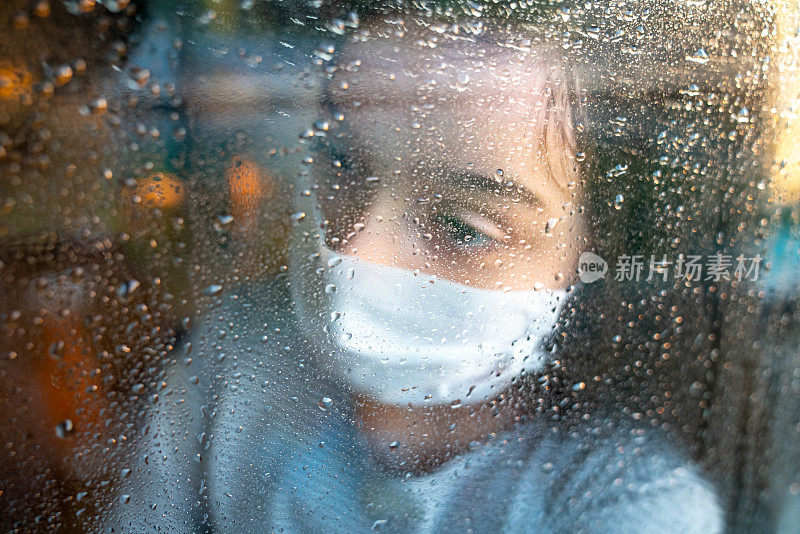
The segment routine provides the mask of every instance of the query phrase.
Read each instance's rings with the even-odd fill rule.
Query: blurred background
[[[358,35],[360,21],[380,10],[382,3],[307,1],[249,1],[7,0],[0,5],[0,441],[0,527],[5,531],[88,531],[126,495],[115,490],[130,476],[134,444],[149,431],[145,420],[169,392],[168,377],[191,353],[187,335],[228,286],[267,280],[284,271],[296,178],[314,168],[313,143],[329,131],[322,88],[333,72],[338,43]],[[606,371],[606,383],[648,385],[621,402],[632,413],[667,429],[687,444],[723,494],[731,531],[798,531],[800,522],[800,325],[797,306],[800,257],[800,6],[795,0],[546,3],[555,36],[575,58],[592,101],[583,126],[597,139],[594,226],[608,229],[606,250],[674,251],[687,242],[692,249],[762,256],[764,272],[757,283],[722,282],[689,295],[699,304],[690,340],[673,323],[646,347],[617,343],[619,353],[634,348],[673,356],[669,363],[642,366],[639,360]],[[476,18],[488,15],[522,21],[541,8],[525,2],[493,2],[484,10],[478,2],[413,2],[413,8]],[[608,321],[628,326],[645,317],[658,324],[676,303],[643,296]]]

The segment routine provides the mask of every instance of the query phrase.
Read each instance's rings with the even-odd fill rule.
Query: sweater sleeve
[[[547,447],[551,453],[563,459],[552,462],[560,465],[547,480],[539,510],[532,510],[530,504],[538,499],[529,499],[529,491],[517,491],[509,511],[506,532],[524,532],[532,530],[529,520],[536,516],[554,532],[585,532],[712,533],[721,532],[724,527],[722,512],[714,489],[700,474],[697,468],[676,451],[662,435],[633,429],[616,432],[608,437],[576,442],[570,440],[562,441],[554,448]],[[542,479],[538,465],[548,458],[539,458],[537,462],[531,462],[519,488],[531,485],[531,480]]]
[[[587,495],[581,506],[577,506],[573,514],[575,530],[585,532],[612,532],[624,533],[645,532],[652,533],[695,532],[703,534],[721,532],[723,528],[722,514],[714,493],[702,479],[689,466],[652,472],[650,479],[629,483],[628,488],[596,488],[595,492],[605,498],[595,499]],[[616,478],[611,485],[622,479],[621,485],[625,485],[624,479]]]

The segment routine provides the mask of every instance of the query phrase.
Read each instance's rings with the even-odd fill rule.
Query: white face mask
[[[503,292],[476,288],[397,268],[379,265],[336,253],[322,246],[318,234],[304,232],[304,245],[295,250],[292,281],[293,293],[303,327],[310,339],[317,344],[324,362],[357,392],[368,395],[384,403],[396,405],[485,401],[497,395],[522,373],[541,370],[548,360],[543,344],[553,331],[566,295],[564,290],[515,291]],[[309,241],[317,243],[316,252],[309,251]]]

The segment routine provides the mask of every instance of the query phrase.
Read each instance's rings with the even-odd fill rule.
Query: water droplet
[[[335,284],[327,284],[324,289],[325,293],[330,294],[334,293],[336,292],[336,288]]]
[[[333,400],[331,398],[327,397],[323,397],[318,403],[318,405],[321,410],[326,411],[331,408],[333,404]]]
[[[746,123],[750,122],[749,108],[745,107],[744,107],[738,112],[737,117],[737,122],[742,123]]]
[[[314,55],[323,60],[324,61],[329,61],[333,58],[333,54],[335,50],[334,46],[330,44],[325,45],[321,45],[314,51]]]
[[[709,57],[707,53],[704,49],[700,48],[692,54],[686,57],[686,60],[696,63],[703,64],[707,63],[709,61]]]
[[[135,292],[140,285],[141,285],[139,281],[135,279],[131,279],[127,281],[120,284],[117,289],[117,294],[120,300],[124,300],[128,298],[131,294]]]
[[[73,421],[70,419],[65,419],[56,425],[55,431],[57,436],[62,439],[64,439],[75,432]]]
[[[620,210],[624,201],[624,196],[621,194],[617,194],[614,201],[614,207],[616,210]]]
[[[104,0],[102,3],[105,8],[114,13],[118,13],[127,8],[130,3],[130,0]]]
[[[211,284],[202,290],[202,294],[205,296],[212,296],[217,295],[223,290],[223,286],[216,284]]]
[[[54,81],[57,86],[62,86],[68,83],[72,79],[73,75],[73,69],[68,65],[63,65],[56,68],[53,72]]]
[[[201,24],[206,25],[217,18],[217,14],[215,10],[211,9],[207,9],[200,17],[199,20]]]
[[[102,98],[97,98],[92,100],[89,105],[89,108],[92,114],[99,115],[104,114],[107,110],[108,105],[106,99],[101,97]]]
[[[465,73],[460,73],[457,78],[458,84],[456,88],[457,91],[462,92],[466,90],[467,86],[470,82],[470,76]]]
[[[398,441],[394,441],[389,444],[389,448],[393,450],[397,449],[399,447],[399,443]]]
[[[545,232],[549,234],[555,228],[559,221],[558,218],[553,217],[553,218],[548,219],[545,226]]]
[[[56,361],[61,360],[62,356],[62,352],[65,344],[63,340],[59,340],[59,341],[51,343],[48,349],[48,355],[52,360]]]

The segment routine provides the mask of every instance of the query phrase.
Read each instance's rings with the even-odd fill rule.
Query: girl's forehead
[[[568,158],[570,133],[555,138],[551,132],[569,123],[555,109],[568,107],[553,94],[563,93],[568,82],[563,75],[563,62],[556,51],[543,47],[508,45],[514,41],[505,34],[475,36],[449,35],[448,31],[416,26],[398,31],[372,28],[362,40],[348,44],[342,51],[340,62],[327,90],[330,100],[346,121],[349,134],[376,171],[430,169],[437,163],[456,169],[468,166],[489,176],[499,167],[511,170],[509,176],[540,180],[545,166],[542,158]],[[551,138],[544,139],[549,127]]]
[[[412,42],[407,49],[394,47],[395,54],[391,57],[381,42],[381,51],[359,54],[355,51],[348,57],[360,59],[351,70],[344,69],[334,77],[330,91],[331,100],[344,116],[350,131],[362,145],[373,145],[374,157],[406,155],[411,151],[422,154],[446,154],[452,160],[492,160],[494,166],[498,156],[512,157],[526,151],[544,131],[543,111],[549,104],[548,75],[535,69],[531,61],[523,62],[518,52],[504,50],[489,63],[485,60],[483,69],[468,55],[443,62],[437,59],[419,57]]]
[[[401,31],[384,26],[370,31],[365,39],[346,44],[328,93],[334,102],[347,107],[428,106],[437,105],[499,107],[519,101],[535,106],[537,100],[543,100],[549,85],[557,76],[561,63],[553,49],[542,46],[519,46],[505,34],[459,35],[416,25]]]

